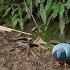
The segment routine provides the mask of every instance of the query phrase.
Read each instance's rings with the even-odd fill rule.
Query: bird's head
[[[55,58],[57,60],[65,60],[66,58],[66,53],[64,49],[63,48],[61,49],[56,50],[53,54],[53,58]]]

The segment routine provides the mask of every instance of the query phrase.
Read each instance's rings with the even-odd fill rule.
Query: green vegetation
[[[45,38],[43,39],[49,40],[54,38],[56,39],[60,37],[63,39],[64,37],[64,33],[65,25],[70,23],[70,18],[69,14],[70,16],[69,10],[70,12],[70,0],[0,0],[0,24],[3,24],[4,23],[10,27],[15,28],[20,27],[22,31],[23,29],[24,31],[26,24],[27,26],[27,20],[29,20],[33,19],[34,22],[36,26],[31,30],[34,32],[36,32],[36,30]]]

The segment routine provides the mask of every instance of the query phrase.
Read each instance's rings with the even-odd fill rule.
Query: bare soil
[[[15,36],[17,35],[12,33],[10,34],[11,33],[0,32],[0,70],[54,70],[51,66],[52,58],[51,53],[48,49],[47,51],[47,46],[46,46],[42,44],[38,46],[34,45],[29,46],[29,41],[20,36],[19,37]]]

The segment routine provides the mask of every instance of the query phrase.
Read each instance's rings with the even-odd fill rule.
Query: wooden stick
[[[17,30],[13,29],[11,30],[17,32],[22,33],[28,35],[30,35],[31,37],[32,34],[24,32]]]
[[[32,34],[24,32],[17,30],[9,28],[2,26],[0,26],[0,30],[1,32],[4,31],[10,32],[13,31],[21,33],[28,35],[30,35],[31,37]]]

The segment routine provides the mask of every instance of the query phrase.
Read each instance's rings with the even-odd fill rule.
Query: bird
[[[53,65],[57,66],[61,66],[61,64],[64,68],[64,70],[66,70],[67,69],[68,63],[70,60],[70,43],[66,42],[62,42],[64,43],[60,43],[54,46],[52,50],[52,54],[54,61],[55,59],[55,64]]]

